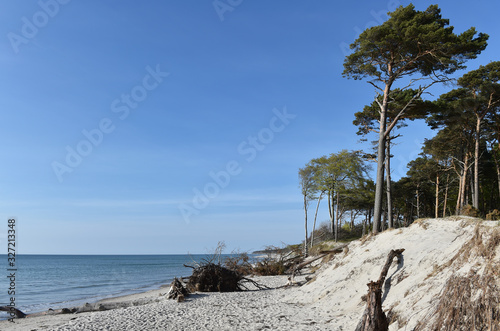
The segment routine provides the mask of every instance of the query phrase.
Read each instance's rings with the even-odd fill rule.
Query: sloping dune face
[[[368,291],[367,283],[378,279],[389,252],[393,249],[405,249],[399,262],[395,258],[388,272],[382,295],[383,308],[391,322],[389,330],[411,330],[415,328],[424,330],[454,322],[469,325],[481,323],[486,326],[499,322],[495,318],[499,314],[498,298],[500,297],[498,279],[500,267],[500,227],[497,222],[488,222],[466,217],[418,220],[408,228],[385,231],[379,235],[366,238],[350,243],[347,254],[340,254],[322,268],[311,282],[291,293],[284,299],[288,302],[299,302],[314,309],[320,317],[331,319],[331,324],[341,329],[354,330],[367,304],[361,299]],[[453,316],[470,308],[483,318],[472,317],[465,313],[461,316]],[[489,311],[477,311],[480,306]],[[464,320],[456,321],[457,317]]]

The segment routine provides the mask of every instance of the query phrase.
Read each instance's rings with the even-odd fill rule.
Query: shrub
[[[486,216],[486,220],[500,220],[500,211],[498,209],[494,209],[494,210],[487,214]]]
[[[474,217],[479,217],[479,212],[477,209],[470,205],[465,205],[467,206],[463,206],[460,211],[460,215]]]
[[[315,244],[309,251],[310,255],[318,255],[323,251],[329,250],[335,247],[336,243],[332,240],[328,241],[326,241]]]

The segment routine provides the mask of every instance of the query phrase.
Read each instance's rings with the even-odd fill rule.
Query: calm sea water
[[[17,308],[27,313],[43,311],[49,308],[53,309],[76,306],[89,302],[95,302],[104,298],[130,294],[158,288],[162,285],[168,285],[174,277],[182,277],[191,275],[191,269],[183,266],[183,264],[193,264],[193,260],[199,262],[207,255],[21,255],[16,257],[17,270],[15,283],[16,291],[15,297]],[[0,305],[7,305],[10,299],[8,292],[9,284],[6,255],[0,255],[0,267]],[[8,318],[7,313],[0,312],[0,319]]]

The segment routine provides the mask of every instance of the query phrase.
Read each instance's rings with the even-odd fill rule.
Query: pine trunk
[[[465,158],[463,174],[462,180],[461,191],[460,197],[461,197],[459,212],[460,212],[461,208],[465,206],[466,202],[466,193],[467,179],[468,167],[469,155],[470,154],[466,153]]]
[[[477,209],[479,208],[479,155],[480,141],[481,119],[480,117],[477,117],[476,127],[475,148],[475,153],[474,158],[475,162],[474,164],[473,195],[473,207]]]
[[[304,254],[307,258],[308,254],[308,224],[307,205],[307,197],[304,193],[304,202],[305,220],[305,233],[304,250]]]
[[[337,191],[336,202],[336,218],[335,235],[335,242],[339,241],[338,240],[338,236],[339,220],[339,194]]]
[[[497,174],[497,178],[499,194],[500,196],[500,162],[496,159],[498,158],[494,157],[496,168]],[[499,143],[499,147],[500,149],[500,145]]]
[[[362,235],[363,237],[366,233],[366,228],[368,216],[368,214],[366,214],[362,224]]]
[[[382,232],[385,231],[385,225],[387,221],[387,212],[384,212],[383,217],[383,219],[381,223],[381,230]]]
[[[435,218],[438,218],[439,216],[439,178],[440,180],[439,172],[436,176],[436,188],[435,195],[436,195],[435,202]]]
[[[351,215],[350,220],[351,218],[350,225],[350,230],[353,231],[354,227],[354,221],[355,215],[354,210],[351,210]]]
[[[444,200],[443,211],[443,218],[446,217],[447,200],[448,196],[449,182],[449,175],[448,173],[447,178],[445,192]]]
[[[455,213],[457,215],[459,214],[461,209],[464,205],[465,201],[465,193],[466,181],[467,173],[468,157],[468,153],[466,153],[465,156],[464,163],[459,176],[459,189]]]
[[[376,234],[379,232],[379,228],[381,220],[382,210],[383,197],[384,175],[384,168],[386,144],[386,137],[385,135],[386,131],[387,119],[388,97],[390,90],[390,86],[388,83],[385,87],[382,105],[380,113],[379,126],[379,134],[377,154],[377,169],[376,180],[375,201],[374,205],[373,228],[373,233]]]
[[[392,200],[392,195],[390,167],[390,139],[388,139],[387,144],[386,164],[385,165],[386,176],[387,204],[387,210],[388,228],[393,228],[393,221]]]
[[[330,220],[330,229],[332,236],[334,233],[334,217],[332,207],[332,193],[330,190],[328,193],[328,204]]]
[[[312,231],[311,238],[310,246],[312,247],[314,244],[314,234],[316,223],[318,211],[321,199],[322,199],[323,192],[321,192],[319,197],[318,200],[317,206],[316,208]]]
[[[416,205],[417,215],[417,219],[420,218],[420,206],[419,193],[419,189],[417,185],[416,194]]]

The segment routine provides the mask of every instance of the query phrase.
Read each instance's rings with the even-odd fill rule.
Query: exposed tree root
[[[396,250],[391,250],[389,254],[380,276],[376,282],[371,282],[367,284],[369,288],[367,299],[367,306],[362,316],[362,317],[355,330],[358,331],[384,331],[388,330],[388,321],[386,316],[382,309],[382,288],[389,269],[393,261],[394,257],[398,257],[399,260],[404,249],[400,249]]]

